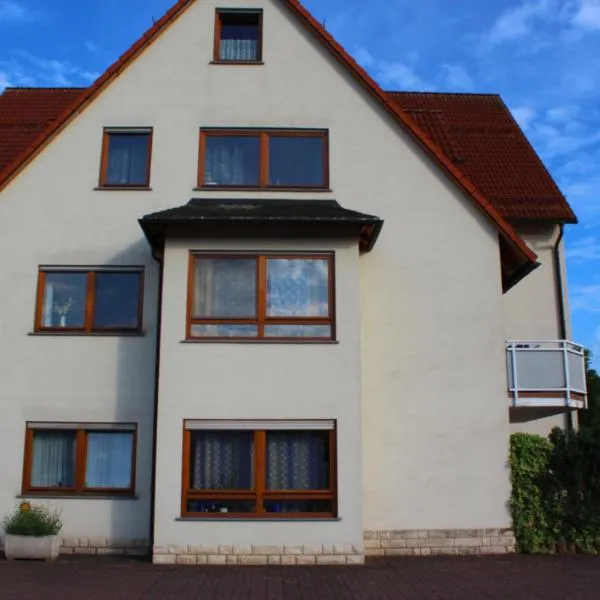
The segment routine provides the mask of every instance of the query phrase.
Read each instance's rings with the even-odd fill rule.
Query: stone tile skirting
[[[142,556],[149,554],[149,543],[147,539],[128,539],[106,538],[61,538],[61,554],[98,555],[131,555]]]
[[[255,545],[244,547],[222,545],[217,547],[199,546],[168,546],[153,546],[153,564],[251,565],[355,565],[364,563],[364,555],[361,550],[351,545],[315,546],[289,546]]]
[[[511,553],[515,551],[515,539],[511,529],[470,529],[424,530],[379,530],[365,531],[365,556],[418,556],[441,555],[483,555]]]

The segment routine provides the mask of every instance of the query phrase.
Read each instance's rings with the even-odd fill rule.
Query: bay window
[[[193,252],[190,256],[187,339],[216,339],[309,340],[331,340],[335,339],[334,320],[334,307],[333,254],[310,254],[279,255],[263,254],[213,255]]]

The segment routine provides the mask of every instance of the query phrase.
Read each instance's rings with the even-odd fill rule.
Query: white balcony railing
[[[583,408],[587,406],[587,395],[585,365],[585,352],[583,347],[566,340],[557,341],[510,341],[506,343],[508,382],[510,405],[514,407],[552,407]]]

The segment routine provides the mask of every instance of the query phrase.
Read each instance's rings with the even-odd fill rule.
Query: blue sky
[[[459,0],[305,0],[305,4],[386,89],[501,93],[578,214],[581,224],[566,231],[573,338],[593,349],[600,365],[600,204],[597,197],[600,182],[600,0]],[[0,89],[6,86],[56,86],[87,85],[172,5],[172,0],[0,0]]]

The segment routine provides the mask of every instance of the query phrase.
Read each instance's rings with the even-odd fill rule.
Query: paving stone
[[[32,561],[0,561],[0,597],[18,599],[69,600],[108,600],[112,598],[142,598],[166,600],[264,600],[271,597],[280,600],[358,600],[379,600],[383,598],[413,600],[484,598],[488,600],[590,600],[597,597],[600,586],[600,556],[569,556],[559,557],[514,555],[490,556],[446,556],[442,557],[406,556],[367,559],[365,566],[325,565],[237,567],[217,566],[211,568],[176,564],[176,555],[165,553],[154,555],[154,564],[131,557],[61,555],[54,564]],[[268,555],[273,559],[280,558],[283,565],[292,560],[325,559],[328,555],[282,555]],[[329,555],[336,560],[360,560],[360,555]],[[243,555],[216,555],[222,565]],[[209,555],[193,555],[195,559],[205,565]],[[473,550],[472,547],[441,548],[447,551]],[[430,548],[417,548],[418,552],[434,550]],[[246,555],[255,561],[259,555]]]

